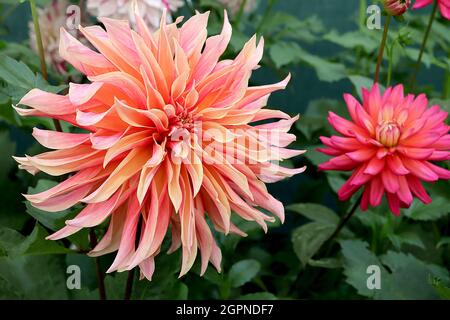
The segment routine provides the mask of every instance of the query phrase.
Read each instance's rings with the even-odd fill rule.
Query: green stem
[[[387,39],[388,32],[391,18],[392,17],[388,15],[385,22],[384,26],[383,37],[380,46],[378,55],[376,68],[374,78],[374,83],[376,83],[379,81],[379,77],[380,69],[383,58],[384,51]]]
[[[269,17],[270,11],[271,13],[274,3],[275,5],[276,0],[269,0],[268,4],[265,10],[262,18],[256,29],[256,34],[259,34],[266,21]]]
[[[447,68],[444,76],[443,91],[443,97],[441,97],[445,100],[449,98],[450,94],[450,69]],[[449,54],[448,58],[450,59],[450,52],[449,50]]]
[[[48,81],[48,76],[44,50],[42,39],[41,31],[39,21],[36,4],[35,0],[30,0],[30,5],[32,16],[35,32],[38,51],[40,62],[40,66],[42,75],[45,80]],[[62,132],[62,128],[60,123],[58,119],[53,119],[54,126],[57,131]]]
[[[328,240],[330,243],[338,236],[340,232],[344,227],[350,219],[355,213],[358,207],[361,202],[362,196],[360,196],[355,202],[348,213],[342,217],[338,225],[333,233]]]
[[[134,279],[135,273],[135,267],[128,272],[128,274],[124,296],[124,300],[130,300],[131,298],[132,291]]]
[[[393,55],[394,47],[396,43],[396,40],[394,40],[391,45],[391,46],[387,48],[389,61],[388,62],[388,70],[386,86],[389,87],[392,79],[393,61]]]
[[[239,10],[236,16],[234,24],[236,29],[239,29],[240,22],[247,2],[247,0],[243,0],[240,5]]]
[[[33,21],[35,32],[38,51],[40,62],[41,72],[43,77],[47,82],[48,78],[47,68],[46,66],[44,50],[41,33],[40,28],[39,19],[37,11],[36,4],[35,0],[30,0],[30,4]]]
[[[437,10],[438,1],[436,0],[433,5],[432,13],[431,13],[427,28],[422,42],[419,54],[412,77],[411,84],[410,83],[411,90],[414,90],[416,83],[417,76],[420,69],[422,59],[426,46],[428,39],[433,23]]]
[[[104,280],[104,276],[101,270],[100,262],[98,257],[94,258],[95,262],[96,270],[97,281],[99,292],[99,296],[100,300],[106,300],[106,293]],[[97,239],[94,229],[91,229],[89,234],[90,244],[93,250],[96,247],[98,242]]]

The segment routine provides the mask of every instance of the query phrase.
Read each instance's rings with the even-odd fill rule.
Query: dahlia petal
[[[128,204],[128,210],[127,215],[123,229],[120,243],[117,254],[111,266],[106,272],[109,273],[118,270],[125,269],[129,260],[130,260],[133,255],[135,251],[135,239],[137,231],[137,227],[139,219],[140,207],[136,198],[132,196]]]
[[[92,188],[92,184],[88,184],[63,194],[58,195],[43,201],[39,202],[30,202],[34,207],[44,211],[53,212],[57,212],[68,209],[76,204],[88,194]]]
[[[64,96],[46,92],[39,89],[31,89],[19,102],[19,104],[28,106],[32,108],[45,114],[54,115],[64,115],[74,113],[76,112],[76,107],[72,104],[67,96]]]
[[[404,147],[400,146],[396,148],[401,154],[402,154],[406,157],[417,160],[423,160],[429,158],[434,151],[433,149],[418,148],[408,147]]]
[[[101,202],[107,200],[124,182],[128,180],[141,169],[142,166],[147,162],[150,157],[150,151],[145,148],[138,148],[131,150],[128,154],[120,163],[106,180],[102,184],[100,187],[88,196],[81,200],[82,202],[91,203]]]
[[[224,22],[222,30],[220,35],[215,36],[211,37],[206,40],[205,47],[199,60],[193,71],[192,75],[192,79],[197,82],[202,79],[213,70],[218,60],[225,50],[231,38],[231,25],[228,20],[227,12],[224,10]]]
[[[402,161],[405,166],[411,173],[413,175],[425,181],[430,182],[436,181],[440,178],[439,177],[436,173],[425,164],[425,162],[420,161],[402,157]]]
[[[88,84],[83,84],[69,83],[69,92],[68,96],[71,103],[77,106],[81,106],[91,100],[97,93],[104,84],[103,82],[95,82]]]
[[[113,64],[102,55],[90,49],[77,40],[65,30],[61,27],[60,36],[60,40],[59,53],[62,58],[67,61],[82,73],[88,76],[92,76],[116,70]]]
[[[431,203],[432,201],[425,189],[418,178],[412,175],[408,175],[407,178],[408,184],[412,193],[424,203],[427,204]]]
[[[89,27],[78,27],[81,32],[96,49],[118,69],[124,74],[128,74],[138,79],[140,78],[139,72],[122,56],[118,52],[114,47],[108,37],[107,33],[99,26],[93,26]]]
[[[81,230],[83,228],[70,226],[66,226],[61,229],[46,237],[46,240],[59,240],[68,237],[73,234]]]
[[[371,180],[370,195],[370,201],[369,201],[371,206],[374,207],[378,206],[381,202],[384,191],[383,185],[381,180],[382,179],[377,176]]]
[[[414,5],[413,8],[414,9],[418,9],[428,5],[432,3],[433,0],[416,0]]]
[[[366,169],[365,167],[364,173],[374,176],[378,174],[384,169],[385,165],[385,161],[384,159],[380,159],[377,157],[373,157],[368,163]]]
[[[125,206],[123,206],[113,212],[108,228],[108,229],[99,242],[88,254],[91,257],[96,257],[110,253],[114,251],[118,250],[120,244],[121,238],[122,233],[127,212]]]
[[[399,184],[398,177],[392,173],[389,169],[386,169],[381,172],[381,176],[384,187],[389,193],[395,193],[397,192],[399,188]]]
[[[114,159],[119,155],[125,152],[133,149],[138,147],[142,147],[152,143],[153,140],[150,133],[152,131],[146,130],[148,131],[138,131],[140,132],[130,134],[125,136],[116,143],[106,151],[103,162],[103,167],[105,167]]]
[[[386,159],[388,166],[391,171],[397,175],[405,175],[410,173],[411,172],[407,169],[405,167],[399,157],[395,155],[392,155]]]
[[[80,145],[89,140],[89,134],[66,133],[48,130],[44,130],[37,128],[33,128],[33,137],[42,145],[47,148],[52,149],[69,149]]]
[[[386,195],[389,207],[392,213],[393,211],[394,215],[399,216],[400,214],[400,204],[398,196],[395,194],[387,192]]]
[[[362,149],[355,151],[346,153],[346,156],[355,161],[361,162],[366,161],[374,157],[377,151],[376,149],[372,148],[364,148],[366,149]]]
[[[429,162],[424,162],[425,165],[439,176],[440,179],[446,179],[446,180],[450,179],[450,171],[441,167],[435,165]]]
[[[400,200],[405,203],[409,206],[413,201],[413,197],[408,184],[407,178],[403,176],[399,176],[398,178],[399,184],[399,188],[397,194]]]

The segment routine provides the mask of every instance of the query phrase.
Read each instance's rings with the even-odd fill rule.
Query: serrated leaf
[[[415,199],[411,206],[407,209],[404,210],[405,215],[411,219],[418,221],[427,221],[436,220],[442,217],[447,215],[450,211],[450,203],[447,197],[442,196],[436,192],[432,189],[430,189],[430,195],[433,200],[433,202],[429,204],[424,204],[417,199]]]
[[[332,234],[336,228],[334,224],[315,222],[311,222],[313,223],[308,223],[297,228],[292,232],[292,237],[293,249],[300,261],[302,266],[306,266],[310,260],[319,250],[322,246],[329,238]]]
[[[368,249],[368,244],[360,240],[342,240],[341,244],[344,261],[344,272],[347,283],[351,284],[361,295],[378,299],[435,299],[437,296],[429,282],[429,277],[437,277],[447,282],[449,278],[448,271],[438,266],[424,262],[411,255],[397,252],[389,251],[385,255],[378,257]],[[380,274],[381,288],[372,290],[368,288],[367,283],[368,277],[367,268],[372,265],[380,267]]]
[[[310,259],[308,263],[310,265],[316,267],[331,269],[341,268],[342,267],[342,263],[341,259],[337,258],[325,258],[317,260]]]
[[[373,79],[366,77],[358,75],[351,75],[348,77],[354,86],[356,90],[361,101],[362,101],[362,88],[365,88],[369,90],[372,88],[373,84]],[[382,93],[385,89],[385,87],[381,85],[379,85],[380,90]]]
[[[46,240],[45,238],[48,234],[37,222],[35,226],[32,233],[21,243],[20,249],[23,255],[34,255],[57,254],[65,254],[71,252],[71,250],[59,245],[58,243],[54,241]]]
[[[332,210],[322,205],[314,203],[301,203],[297,204],[294,204],[287,206],[287,209],[298,213],[304,216],[310,220],[318,222],[325,224],[330,224],[336,226],[339,221],[338,215]]]
[[[251,259],[243,260],[236,263],[231,267],[228,275],[230,283],[233,288],[237,288],[252,280],[256,276],[260,270],[260,264],[258,261]]]

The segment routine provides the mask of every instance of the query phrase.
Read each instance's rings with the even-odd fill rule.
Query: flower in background
[[[53,0],[49,5],[44,8],[38,8],[38,15],[46,63],[52,67],[56,71],[61,74],[65,74],[67,71],[67,67],[66,63],[59,53],[59,43],[60,27],[66,27],[67,19],[71,16],[65,12],[70,4],[70,3],[65,0]],[[30,45],[33,50],[38,53],[35,31],[32,20],[29,23],[29,31]],[[72,36],[78,37],[78,32],[75,28],[69,31]]]
[[[236,15],[239,11],[244,1],[245,0],[218,0],[222,5],[230,11],[232,15]],[[254,10],[256,8],[257,0],[247,0],[243,8],[244,12],[250,12]]]
[[[442,15],[445,19],[450,20],[450,0],[434,0],[438,2],[438,4],[440,11]],[[433,0],[416,0],[415,5],[414,3],[413,9],[418,9],[429,5],[433,3]]]
[[[163,13],[166,9],[167,14],[166,19],[169,23],[172,21],[171,14],[184,5],[184,0],[87,0],[87,9],[90,14],[96,17],[106,17],[124,20],[129,20],[134,27],[135,25],[135,9],[133,3],[136,4],[138,13],[148,25],[151,31],[154,31],[158,29],[160,20]]]
[[[360,208],[365,211],[369,205],[376,207],[381,203],[383,194],[385,194],[391,211],[396,215],[400,214],[400,207],[410,207],[414,195],[426,204],[432,201],[420,181],[432,182],[442,179],[450,179],[450,171],[431,163],[435,161],[450,160],[450,142],[449,127],[445,123],[448,114],[435,105],[428,108],[428,101],[424,93],[416,97],[410,94],[404,97],[402,85],[389,88],[381,96],[376,83],[370,92],[363,88],[363,102],[362,106],[352,95],[343,95],[352,121],[345,120],[330,111],[328,119],[335,130],[343,136],[321,137],[322,142],[329,148],[318,149],[324,153],[334,157],[319,166],[319,170],[332,170],[353,171],[352,175],[338,191],[339,200],[349,199],[360,187],[364,187]]]
[[[409,7],[411,3],[411,0],[383,0],[383,5],[385,10],[389,15],[394,16],[399,16],[404,14]]]
[[[182,246],[182,266],[180,275],[185,274],[193,264],[199,248],[204,274],[209,261],[220,271],[221,252],[210,229],[210,223],[220,232],[246,236],[230,219],[233,211],[244,220],[254,221],[267,231],[266,221],[273,222],[275,218],[257,209],[261,207],[284,221],[284,206],[267,192],[265,183],[275,182],[304,171],[305,168],[292,169],[279,166],[276,162],[305,152],[285,148],[295,140],[295,135],[287,133],[298,117],[292,118],[283,112],[264,108],[271,93],[285,88],[289,77],[277,84],[248,87],[248,80],[263,56],[263,38],[258,43],[255,36],[248,41],[235,59],[219,60],[229,44],[232,30],[226,14],[222,32],[218,35],[207,38],[208,13],[195,15],[178,28],[179,20],[167,25],[163,16],[159,32],[151,33],[142,18],[136,15],[137,31],[131,31],[127,21],[99,18],[105,27],[93,26],[79,29],[99,52],[86,47],[62,29],[60,51],[63,57],[91,81],[87,84],[71,83],[68,95],[59,95],[34,89],[24,96],[20,103],[31,108],[15,108],[20,115],[48,117],[65,121],[86,131],[82,133],[57,132],[35,128],[32,135],[44,146],[55,150],[35,156],[17,157],[20,167],[33,174],[41,171],[54,176],[72,174],[56,186],[42,193],[25,195],[34,207],[51,212],[67,209],[80,202],[88,204],[75,218],[67,221],[65,227],[47,238],[55,240],[69,236],[84,228],[95,227],[110,218],[107,233],[89,255],[97,256],[117,251],[117,255],[109,271],[123,271],[139,266],[144,277],[151,279],[154,269],[154,258],[159,252],[166,233],[171,229],[172,241],[171,252]],[[280,119],[271,123],[263,120]]]

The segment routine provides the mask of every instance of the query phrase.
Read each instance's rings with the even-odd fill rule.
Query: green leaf
[[[342,263],[341,259],[337,258],[325,258],[317,260],[310,259],[309,261],[309,265],[316,267],[331,269],[341,268],[342,267]]]
[[[354,86],[357,92],[360,99],[362,100],[362,88],[365,88],[369,90],[372,88],[373,84],[373,79],[358,75],[352,75],[348,77]],[[381,85],[379,85],[380,90],[382,93],[385,89],[385,87]]]
[[[436,247],[437,249],[441,247],[446,245],[450,245],[450,237],[444,237],[437,243]]]
[[[244,295],[239,297],[238,299],[241,300],[278,300],[278,298],[274,295],[272,293],[266,292],[259,292],[257,293],[253,293]]]
[[[340,242],[344,259],[344,274],[346,277],[346,282],[353,286],[357,290],[358,294],[369,297],[374,297],[378,290],[370,290],[367,286],[367,277],[368,279],[367,268],[371,265],[376,265],[380,267],[382,281],[388,277],[387,272],[378,259],[373,253],[368,250],[368,245],[366,242],[359,240],[341,240]]]
[[[232,287],[237,288],[252,280],[256,276],[260,270],[260,264],[258,261],[251,259],[242,260],[234,264],[230,269],[228,276]]]
[[[345,33],[339,33],[333,29],[332,31],[324,35],[323,38],[324,39],[343,47],[349,49],[360,47],[364,48],[365,51],[369,53],[375,51],[376,48],[378,48],[379,44],[375,39],[370,37],[366,34],[358,31],[354,31]]]
[[[344,79],[347,75],[346,67],[342,64],[334,62],[331,62],[318,56],[309,53],[300,48],[299,49],[299,56],[300,60],[305,62],[314,68],[318,76],[319,80],[326,82],[333,82],[338,81]]]
[[[448,281],[449,278],[448,271],[438,266],[424,262],[409,254],[388,251],[385,255],[378,257],[368,249],[368,244],[360,240],[344,240],[340,242],[344,259],[344,273],[346,277],[346,281],[355,288],[360,295],[377,299],[436,299],[437,295],[428,280],[430,276]],[[367,283],[368,277],[367,268],[372,265],[378,266],[380,269],[381,288],[372,290],[368,288]]]
[[[0,256],[0,292],[5,292],[5,287],[11,292],[10,297],[19,297],[23,299],[67,299],[67,293],[65,277],[66,275],[63,261],[55,256],[43,255],[23,255],[20,251],[21,245],[26,239],[19,233],[13,230],[9,229],[0,228],[0,239],[1,247],[5,248],[9,252],[7,256]]]
[[[450,300],[450,288],[442,284],[442,281],[439,279],[433,279],[432,284],[432,285],[436,291],[439,297],[444,300]]]
[[[411,219],[418,221],[427,221],[436,220],[442,217],[447,215],[450,211],[450,202],[448,198],[442,195],[437,191],[433,188],[430,188],[429,191],[430,196],[433,200],[433,202],[429,204],[424,204],[417,199],[415,199],[411,206],[407,209],[404,210],[405,215]]]
[[[17,61],[1,53],[0,54],[0,78],[6,82],[14,86],[28,90],[34,86],[35,74],[22,62]]]
[[[314,134],[318,132],[320,133],[324,131],[328,133],[331,133],[329,124],[327,118],[329,112],[332,111],[338,114],[342,115],[347,113],[346,109],[343,103],[337,100],[327,99],[318,99],[310,102],[307,107],[306,111],[302,114],[302,121],[298,121],[296,124],[296,128],[305,135],[308,140],[312,139]]]
[[[316,254],[325,242],[327,241],[334,231],[336,227],[334,224],[317,222],[313,222],[301,226],[293,230],[292,237],[293,249],[300,261],[302,266],[306,266],[309,262],[312,257]]]
[[[72,251],[60,245],[54,241],[46,240],[45,238],[48,234],[37,222],[32,233],[22,242],[21,246],[22,254],[27,255],[34,255],[57,254],[66,254]]]
[[[27,212],[38,221],[48,228],[54,231],[58,230],[64,226],[70,212],[69,210],[66,210],[58,212],[48,212],[38,209],[34,207],[27,201],[26,202]],[[40,179],[35,187],[29,187],[27,194],[35,194],[49,189],[57,185],[56,181]]]
[[[339,218],[335,212],[325,206],[313,203],[300,203],[298,204],[293,204],[288,206],[287,209],[298,213],[313,221],[319,222],[325,224],[330,224],[336,226],[339,221]]]
[[[396,248],[400,250],[403,244],[406,244],[418,247],[422,249],[425,249],[425,245],[419,235],[415,232],[411,231],[412,232],[403,232],[395,234],[389,234],[388,237],[389,239]]]
[[[279,42],[275,44],[270,47],[269,54],[275,65],[278,68],[298,61],[298,46],[294,43]]]

